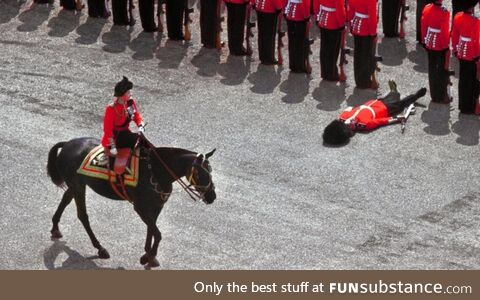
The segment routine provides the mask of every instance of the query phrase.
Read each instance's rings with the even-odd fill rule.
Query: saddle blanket
[[[89,154],[86,156],[77,172],[79,174],[100,179],[107,180],[116,181],[115,171],[109,169],[109,158],[105,155],[103,146],[99,145],[91,150]],[[138,183],[139,173],[139,153],[140,149],[136,149],[134,155],[131,155],[130,162],[129,166],[126,169],[124,175],[124,184],[132,187],[136,187]]]

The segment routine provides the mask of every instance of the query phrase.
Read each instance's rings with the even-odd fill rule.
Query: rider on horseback
[[[104,116],[103,127],[104,132],[101,143],[105,150],[105,155],[112,157],[116,157],[115,162],[114,170],[117,175],[123,175],[130,153],[134,148],[138,139],[138,133],[130,132],[129,125],[132,120],[137,124],[139,133],[143,133],[145,128],[143,120],[137,106],[136,100],[132,98],[130,91],[133,87],[133,83],[129,81],[125,75],[122,80],[115,85],[114,93],[115,99],[107,105]]]

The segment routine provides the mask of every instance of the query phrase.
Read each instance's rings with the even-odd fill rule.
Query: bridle
[[[206,169],[203,165],[206,161],[201,162],[203,163],[198,163],[197,161],[202,155],[197,153],[197,157],[192,165],[190,172],[190,174],[187,178],[187,179],[190,184],[188,187],[192,187],[195,189],[191,190],[198,198],[203,199],[204,199],[205,194],[210,191],[213,187],[213,183],[211,175],[209,170]],[[208,180],[209,180],[207,185],[202,185],[198,183],[198,170],[195,168],[201,168],[208,176]],[[194,174],[197,174],[197,178],[195,178]]]
[[[200,165],[200,167],[204,169],[205,168],[195,161],[202,155],[198,153],[197,157],[192,165],[192,168],[190,172],[190,176],[187,178],[190,184],[185,183],[180,177],[178,177],[164,161],[156,151],[154,145],[149,142],[143,134],[140,134],[140,138],[148,145],[149,149],[149,157],[152,152],[158,160],[167,171],[172,178],[179,184],[194,201],[203,200],[206,193],[211,190],[212,182],[210,172],[206,171],[209,176],[209,183],[205,186],[200,185],[195,183],[197,182],[193,175],[197,170],[195,169],[196,165]],[[169,193],[165,193],[161,191],[158,191],[157,187],[158,183],[154,184],[153,177],[150,180],[155,187],[156,192],[162,195],[162,199],[168,198]],[[152,168],[149,162],[149,169],[153,169]]]

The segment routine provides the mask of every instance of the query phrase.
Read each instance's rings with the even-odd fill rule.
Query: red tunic
[[[452,33],[452,47],[455,54],[458,59],[469,61],[472,61],[480,56],[480,21],[470,13],[461,12],[456,14],[454,19]]]
[[[255,7],[256,11],[266,13],[274,13],[283,9],[286,3],[286,0],[251,0],[250,4],[255,5]]]
[[[357,124],[356,129],[359,130],[372,130],[383,125],[387,125],[392,118],[389,116],[387,108],[383,102],[379,100],[370,100],[364,104],[358,107],[350,107],[345,110],[340,114],[339,119],[343,121],[347,124],[351,123],[353,121]]]
[[[421,19],[421,41],[427,49],[436,51],[448,49],[450,41],[450,13],[445,7],[431,3],[424,7]]]
[[[103,125],[104,133],[101,142],[104,147],[108,147],[114,137],[114,131],[118,131],[129,130],[129,122],[126,121],[129,116],[127,109],[127,101],[123,105],[118,103],[116,99],[106,107]],[[128,108],[131,112],[131,117],[138,127],[143,121],[142,117],[140,113],[137,108],[137,105],[134,99],[131,108]]]
[[[353,35],[364,36],[377,36],[377,25],[378,21],[377,12],[377,0],[348,0],[347,13],[347,19],[350,26],[350,30]]]
[[[345,0],[313,0],[314,6],[314,13],[316,17],[318,27],[333,30],[345,27],[346,19]]]
[[[294,21],[302,21],[307,20],[310,18],[310,14],[311,0],[288,0],[284,10],[285,14],[287,20]]]

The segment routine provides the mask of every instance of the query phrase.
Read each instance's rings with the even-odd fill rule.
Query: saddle
[[[139,176],[139,157],[140,149],[137,148],[132,155],[130,155],[131,151],[129,148],[124,148],[118,149],[118,153],[115,159],[115,163],[113,165],[113,171],[109,166],[111,165],[109,156],[105,155],[103,146],[99,145],[91,150],[85,158],[76,173],[87,176],[108,181],[116,182],[118,175],[124,174],[123,179],[125,186],[137,187]]]

